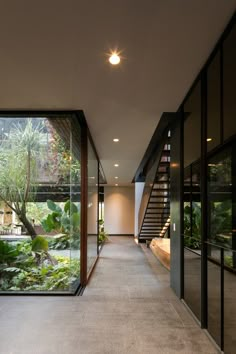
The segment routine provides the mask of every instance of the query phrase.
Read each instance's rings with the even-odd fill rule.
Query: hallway
[[[110,237],[110,241],[103,247],[100,258],[90,281],[82,297],[9,297],[5,296],[0,298],[0,354],[114,354],[158,354],[179,353],[183,354],[202,353],[207,354],[218,353],[206,335],[198,326],[169,287],[169,274],[158,262],[149,249],[138,247],[132,237]]]

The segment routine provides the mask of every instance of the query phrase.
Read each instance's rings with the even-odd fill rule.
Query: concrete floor
[[[197,325],[188,312],[169,287],[169,273],[158,262],[149,249],[138,247],[131,237],[111,237],[109,242],[103,248],[100,259],[89,284],[81,297],[0,297],[0,354],[114,354],[158,354],[179,353],[183,354],[202,353],[207,354],[218,353],[206,335]]]

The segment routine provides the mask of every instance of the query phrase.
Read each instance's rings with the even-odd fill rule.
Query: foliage
[[[49,212],[49,210],[46,203],[44,202],[28,202],[26,207],[26,211],[27,217],[29,220],[34,220],[34,222],[36,225],[40,225],[41,224],[41,220],[45,218]]]
[[[72,152],[68,143],[66,144],[50,123],[48,123],[47,128],[50,133],[51,138],[50,140],[49,153],[48,158],[49,156],[49,162],[48,166],[50,167],[50,175],[57,175],[58,183],[79,183],[80,179],[80,161],[73,156]]]
[[[194,249],[200,249],[201,242],[200,238],[201,232],[201,209],[198,202],[192,202],[192,214],[190,205],[185,205],[184,210],[184,245],[187,247]],[[192,229],[191,226],[191,221],[192,223]]]
[[[195,238],[190,236],[184,235],[184,246],[192,249],[200,249],[201,245],[200,239],[199,238]]]
[[[51,241],[51,245],[54,244],[59,250],[60,244],[64,250],[65,246],[73,248],[78,250],[80,243],[80,215],[77,206],[69,200],[65,204],[63,209],[58,205],[52,201],[48,199],[47,204],[48,208],[53,212],[46,217],[42,222],[42,226],[46,232],[56,231],[60,236],[54,240],[54,242]]]
[[[26,217],[26,209],[29,198],[35,188],[38,172],[37,160],[39,155],[43,133],[42,130],[41,120],[38,124],[33,124],[32,119],[27,119],[26,124],[24,125],[17,124],[7,133],[5,133],[5,138],[1,141],[0,148],[0,199],[4,201],[17,215],[28,231],[31,236],[35,236],[35,231],[32,225]]]
[[[233,268],[233,257],[231,256],[225,256],[224,259],[225,265],[229,266],[229,267]]]
[[[0,290],[5,291],[37,290],[42,291],[68,290],[78,279],[80,269],[79,260],[66,257],[55,256],[58,264],[50,264],[46,258],[42,264],[38,265],[32,251],[32,242],[23,241],[23,242],[12,245],[4,241],[0,241]]]
[[[69,249],[70,247],[70,239],[68,235],[66,234],[58,234],[52,238],[48,239],[49,245],[49,249],[60,250]]]
[[[32,251],[36,253],[47,252],[48,250],[48,241],[42,236],[37,236],[32,242]]]
[[[103,219],[99,219],[98,224],[99,222],[99,244],[101,244],[109,240],[109,236],[107,232],[105,232],[104,227],[104,221]]]
[[[225,200],[222,202],[217,202],[211,203],[211,211],[210,236],[211,239],[216,241],[217,242],[223,243],[227,246],[231,246],[231,239],[230,235],[232,231],[232,201],[230,200]]]

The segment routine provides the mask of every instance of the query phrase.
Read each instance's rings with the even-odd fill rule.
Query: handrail
[[[221,245],[220,245],[217,243],[211,242],[207,240],[208,241],[205,241],[206,244],[211,245],[218,248],[223,249],[227,251],[229,251],[236,252],[236,250],[233,249],[229,247],[225,247]]]

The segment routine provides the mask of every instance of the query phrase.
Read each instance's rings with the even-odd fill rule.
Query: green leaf
[[[53,218],[51,214],[49,214],[46,219],[42,220],[41,224],[43,228],[46,232],[51,232],[54,228],[55,224]]]
[[[73,215],[71,217],[71,221],[73,229],[73,230],[77,230],[75,229],[79,228],[80,224],[80,214],[78,213],[73,213]]]
[[[7,267],[9,268],[5,268],[4,271],[7,272],[17,272],[18,273],[22,271],[20,268],[12,267]]]
[[[77,213],[78,211],[78,209],[76,205],[68,200],[65,204],[64,209],[65,213],[69,213],[67,214],[72,215],[73,213]]]
[[[48,251],[48,241],[42,236],[36,236],[36,237],[32,242],[32,251],[36,253],[39,252]]]
[[[62,213],[62,209],[56,204],[52,201],[51,200],[47,200],[47,205],[49,209],[55,212]]]

